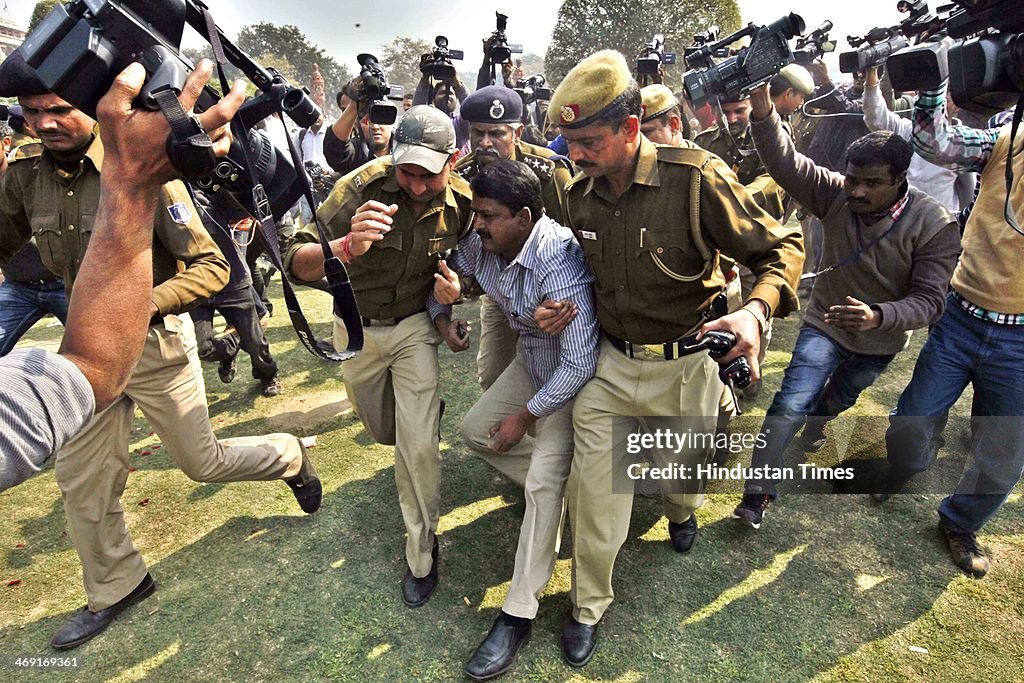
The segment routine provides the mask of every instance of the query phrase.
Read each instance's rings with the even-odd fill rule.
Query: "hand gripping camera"
[[[95,119],[96,105],[120,71],[133,61],[141,62],[149,75],[135,105],[152,110],[161,109],[160,99],[170,94],[175,101],[192,66],[177,53],[186,22],[208,39],[216,32],[228,60],[239,68],[263,92],[243,105],[237,116],[248,133],[248,153],[257,177],[266,190],[270,210],[277,219],[289,210],[302,194],[302,183],[291,159],[271,144],[265,133],[251,129],[254,124],[272,114],[283,112],[304,128],[313,125],[322,114],[305,89],[291,85],[279,72],[263,68],[226,39],[215,25],[206,21],[205,6],[196,0],[74,0],[66,5],[58,4],[26,39],[22,47],[26,61],[49,88]],[[212,192],[226,187],[251,214],[258,215],[241,139],[234,141],[228,157],[216,160],[209,148],[201,147],[201,129],[191,137],[180,135],[170,139],[168,148],[172,161],[185,178]],[[194,107],[200,112],[216,103],[220,96],[207,86]]]

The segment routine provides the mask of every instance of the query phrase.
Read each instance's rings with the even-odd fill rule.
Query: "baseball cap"
[[[454,127],[450,118],[439,109],[425,105],[417,105],[406,111],[393,134],[394,146],[392,154],[393,165],[412,164],[421,166],[431,173],[439,173],[456,149],[456,139]]]

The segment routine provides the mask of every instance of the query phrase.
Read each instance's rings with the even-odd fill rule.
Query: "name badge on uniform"
[[[166,207],[173,221],[179,224],[186,225],[191,221],[192,213],[185,204],[181,202],[178,202]]]
[[[597,236],[596,232],[581,230],[580,234],[583,239],[595,241],[597,240]]]

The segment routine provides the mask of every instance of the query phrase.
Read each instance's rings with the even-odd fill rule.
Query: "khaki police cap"
[[[810,96],[814,91],[814,83],[811,75],[806,68],[798,64],[793,63],[783,67],[780,71],[780,75],[788,80],[792,88],[806,96]]]
[[[666,86],[662,84],[652,84],[641,89],[643,105],[643,113],[641,119],[641,123],[646,123],[661,116],[674,107],[678,106],[678,102],[671,90]]]
[[[623,54],[613,50],[602,50],[588,57],[571,69],[553,94],[548,112],[549,125],[570,128],[579,128],[590,124],[611,107],[633,81]]]

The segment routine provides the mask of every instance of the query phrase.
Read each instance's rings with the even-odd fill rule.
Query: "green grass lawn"
[[[521,493],[468,451],[458,438],[458,421],[479,395],[474,368],[475,347],[465,354],[441,353],[443,392],[448,405],[444,421],[440,585],[427,606],[411,611],[401,604],[399,584],[404,570],[404,535],[394,487],[392,448],[375,445],[346,407],[340,367],[314,360],[295,339],[279,296],[269,333],[282,373],[284,395],[262,398],[244,357],[233,385],[220,384],[213,365],[205,368],[211,418],[220,437],[288,430],[318,439],[313,455],[325,487],[323,508],[305,517],[282,482],[197,485],[178,472],[141,416],[132,435],[132,472],[123,500],[131,531],[159,585],[156,595],[124,615],[106,633],[71,653],[81,664],[74,672],[2,670],[0,678],[97,681],[460,681],[464,662],[488,629],[507,591],[523,506]],[[728,517],[739,498],[732,488],[716,484],[698,515],[702,530],[694,550],[682,556],[671,551],[658,500],[636,498],[630,536],[616,564],[616,599],[600,626],[598,651],[589,666],[577,671],[562,663],[558,645],[561,626],[569,610],[570,556],[564,546],[529,642],[507,681],[543,681],[1001,681],[1024,680],[1024,511],[1019,488],[981,537],[994,553],[993,569],[983,581],[969,580],[952,564],[935,528],[943,478],[955,480],[970,395],[957,404],[935,477],[882,508],[862,495],[785,494],[758,533],[741,528]],[[17,656],[51,656],[48,641],[70,611],[84,603],[80,564],[65,532],[62,502],[51,470],[0,496],[0,669]],[[830,427],[830,443],[813,461],[832,465],[843,457],[884,458],[885,417],[908,380],[924,335],[919,335],[848,416]],[[756,427],[781,379],[800,322],[795,318],[777,322],[763,393],[749,408],[748,426]],[[301,298],[319,336],[330,334],[327,296],[305,291]],[[37,324],[25,343],[54,344],[62,330]],[[462,316],[476,319],[477,307],[463,307]]]

